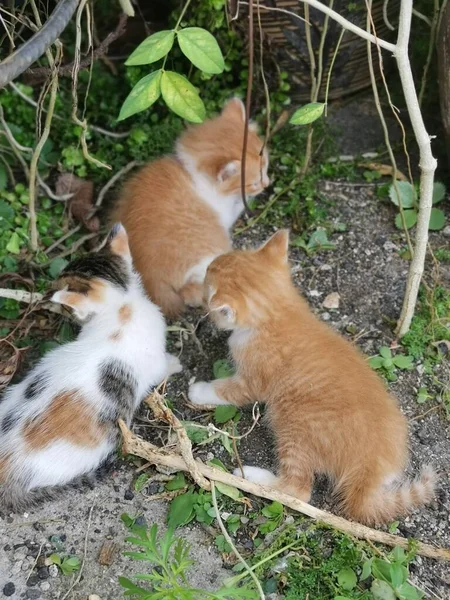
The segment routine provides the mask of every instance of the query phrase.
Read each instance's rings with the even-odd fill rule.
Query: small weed
[[[319,228],[314,232],[313,232],[306,243],[304,236],[299,236],[295,238],[291,241],[291,245],[295,247],[299,247],[303,248],[308,255],[311,255],[318,252],[328,250],[333,250],[337,247],[335,244],[328,240],[327,233],[324,228]]]
[[[133,560],[146,561],[152,563],[153,567],[150,573],[136,575],[135,579],[139,581],[145,581],[149,587],[144,588],[125,577],[119,577],[119,582],[125,590],[124,595],[129,598],[147,600],[212,600],[241,599],[246,598],[253,599],[257,598],[256,592],[247,587],[222,587],[218,590],[213,592],[191,587],[187,581],[188,570],[195,564],[189,557],[190,549],[189,544],[182,538],[174,537],[173,528],[169,528],[163,536],[158,537],[158,529],[156,523],[149,529],[144,525],[138,525],[135,519],[124,513],[121,519],[133,535],[126,540],[137,547],[139,551],[124,553]]]
[[[79,570],[81,565],[79,557],[73,556],[65,556],[61,557],[59,554],[53,553],[55,554],[50,555],[49,559],[51,563],[57,565],[61,571],[65,576],[68,576],[75,572]]]
[[[415,367],[413,363],[414,359],[412,356],[406,356],[400,354],[393,356],[390,348],[386,347],[379,347],[379,355],[376,355],[369,358],[369,363],[372,368],[376,370],[381,370],[387,380],[393,382],[397,380],[396,369],[404,370],[411,370]]]
[[[417,223],[419,202],[417,186],[412,186],[409,182],[403,181],[398,181],[395,186],[392,183],[389,189],[389,196],[392,202],[397,206],[401,205],[403,209],[405,224],[408,229],[412,227]],[[445,224],[445,215],[442,210],[432,207],[429,228],[431,230],[439,230],[443,228]],[[433,205],[437,204],[445,198],[446,192],[445,186],[439,182],[435,182],[433,186],[433,197],[432,199]],[[398,229],[403,229],[403,223],[400,211],[395,218],[395,224]]]

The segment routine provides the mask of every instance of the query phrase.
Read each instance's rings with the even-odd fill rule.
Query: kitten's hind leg
[[[191,385],[189,389],[189,399],[193,404],[202,405],[222,405],[231,404],[237,406],[243,406],[255,401],[251,396],[246,383],[243,379],[237,376],[221,379],[210,382],[198,382]]]
[[[179,294],[182,298],[186,306],[194,307],[198,307],[203,305],[203,284],[196,282],[186,283],[179,291]]]
[[[309,502],[311,494],[312,484],[312,479],[302,478],[283,475],[278,477],[269,470],[251,466],[243,466],[244,478],[245,479],[254,483],[278,489],[280,491],[293,496],[305,502]],[[239,477],[243,476],[239,467],[233,471],[233,475]]]
[[[253,466],[243,466],[244,479],[264,486],[277,487],[278,479],[275,474],[270,471],[269,470]],[[242,477],[242,474],[240,468],[236,468],[232,474],[238,477]]]

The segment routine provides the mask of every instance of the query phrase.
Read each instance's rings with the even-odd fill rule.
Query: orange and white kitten
[[[309,502],[315,473],[325,473],[332,478],[342,508],[350,518],[367,523],[386,522],[432,499],[436,476],[430,467],[425,468],[416,481],[402,481],[407,455],[407,424],[394,399],[357,349],[314,315],[291,281],[288,259],[288,231],[279,231],[261,248],[251,251],[236,251],[216,258],[208,268],[205,280],[205,293],[211,317],[220,328],[234,330],[228,342],[237,369],[235,376],[210,382],[195,382],[189,389],[189,399],[197,405],[232,404],[240,406],[257,401],[267,402],[267,416],[276,436],[279,465],[279,477],[257,467],[244,467],[245,478],[263,484],[272,485]]]
[[[241,101],[236,98],[228,102],[218,117],[206,121],[202,124],[188,127],[177,141],[175,156],[167,156],[148,164],[124,184],[114,219],[120,219],[127,231],[134,264],[151,299],[161,307],[166,316],[177,316],[186,305],[197,306],[202,304],[202,286],[207,266],[217,256],[231,250],[230,230],[244,208],[241,196],[241,163],[245,118],[245,109]],[[270,183],[267,175],[268,155],[252,123],[249,127],[246,160],[246,195],[253,196],[258,194]]]

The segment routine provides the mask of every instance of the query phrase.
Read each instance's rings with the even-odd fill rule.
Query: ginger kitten
[[[188,127],[177,141],[175,156],[167,156],[148,164],[123,185],[114,219],[123,223],[128,233],[134,264],[141,275],[144,286],[151,299],[161,307],[166,316],[174,317],[181,313],[185,305],[197,306],[202,304],[202,286],[207,266],[217,256],[231,250],[230,230],[244,208],[241,196],[241,159],[244,130],[245,109],[241,101],[236,98],[228,102],[219,116],[202,124]],[[251,123],[249,130],[246,160],[246,195],[253,196],[258,194],[270,183],[267,176],[268,152],[262,152],[263,144]]]
[[[267,416],[276,436],[279,465],[279,477],[256,467],[244,467],[245,478],[279,488],[309,502],[315,473],[325,473],[334,480],[336,494],[346,515],[363,523],[386,522],[432,499],[436,476],[430,468],[425,468],[416,481],[401,481],[407,458],[407,424],[393,397],[389,395],[379,377],[373,372],[360,352],[342,337],[315,317],[291,281],[288,263],[288,232],[280,231],[259,249],[252,251],[236,251],[216,258],[208,268],[205,281],[205,292],[211,317],[219,328],[232,330],[229,345],[236,367],[235,376],[207,383],[201,381],[190,386],[189,395],[191,402],[201,405],[232,404],[240,406],[257,401],[267,402]]]
[[[182,370],[178,359],[165,352],[165,322],[160,310],[148,299],[132,266],[125,230],[119,225],[114,228],[104,251],[71,261],[56,284],[58,290],[52,295],[52,301],[71,308],[83,327],[77,339],[47,353],[22,382],[7,388],[0,404],[0,504],[18,510],[38,500],[52,495],[53,487],[69,483],[75,478],[95,470],[115,451],[119,437],[117,421],[120,417],[129,424],[141,402],[154,385],[158,385],[168,375]]]

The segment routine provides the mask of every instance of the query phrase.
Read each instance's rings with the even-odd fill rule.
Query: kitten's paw
[[[179,373],[183,370],[183,367],[179,359],[175,356],[171,354],[167,353],[167,359],[168,367],[167,372],[169,377],[170,376],[174,374]]]
[[[277,478],[271,471],[257,467],[251,466],[244,466],[243,469],[245,479],[254,483],[257,483],[262,485],[273,486],[277,483]],[[233,471],[233,475],[238,477],[242,477],[242,474],[240,468],[238,468]]]
[[[189,387],[189,394],[188,392],[189,399],[193,404],[200,405],[224,405],[228,404],[216,394],[213,384],[210,382],[196,382]]]

